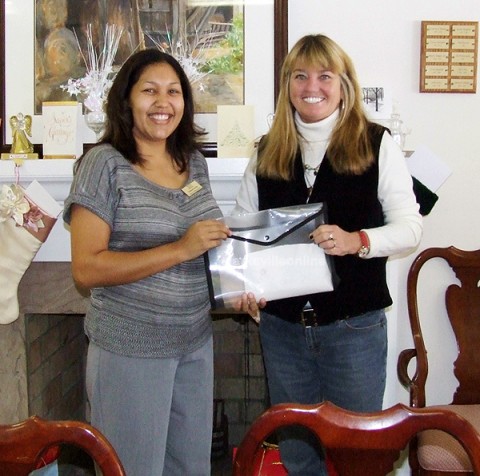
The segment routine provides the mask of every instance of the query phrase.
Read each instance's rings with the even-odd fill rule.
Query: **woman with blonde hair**
[[[385,309],[393,303],[385,280],[387,256],[408,251],[418,245],[422,232],[422,220],[412,187],[412,181],[401,150],[384,127],[369,121],[363,110],[361,90],[352,61],[339,45],[325,35],[306,35],[295,44],[284,61],[277,107],[271,129],[261,140],[256,155],[247,167],[233,213],[248,213],[271,208],[322,202],[326,204],[329,220],[310,235],[312,242],[331,256],[338,281],[333,291],[271,301],[265,306],[259,296],[261,338],[271,403],[295,402],[312,404],[328,400],[345,409],[363,412],[376,411],[382,408],[386,377],[387,333]],[[299,429],[287,429],[280,436],[281,458],[290,476],[327,475],[323,451],[313,439]],[[243,302],[243,309],[252,308],[252,295]]]
[[[262,159],[259,163],[259,172],[267,176],[289,178],[300,142],[300,136],[295,120],[295,104],[290,101],[290,87],[292,73],[299,63],[329,65],[329,69],[337,71],[341,90],[341,100],[337,119],[329,145],[329,155],[332,166],[340,173],[350,172],[356,174],[365,170],[373,161],[372,149],[368,136],[368,121],[364,113],[361,89],[358,82],[352,61],[338,45],[329,38],[322,35],[305,37],[294,46],[284,62],[281,75],[281,84],[275,117],[270,131],[262,144]]]

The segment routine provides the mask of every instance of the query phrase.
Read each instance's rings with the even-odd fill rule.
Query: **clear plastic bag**
[[[224,312],[234,311],[234,305],[244,292],[253,292],[258,300],[264,297],[267,301],[333,290],[331,258],[309,238],[314,229],[325,222],[325,207],[323,203],[316,203],[265,210],[255,213],[237,216],[230,216],[223,219],[232,231],[232,236],[225,240],[220,246],[209,251],[205,256],[210,296],[213,310]]]

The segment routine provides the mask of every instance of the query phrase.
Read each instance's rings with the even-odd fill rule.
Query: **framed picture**
[[[14,0],[0,0],[0,35],[5,35],[0,40],[0,116],[3,120],[0,141],[1,150],[8,153],[11,142],[11,134],[8,118],[19,113],[28,114],[33,117],[32,138],[36,151],[41,154],[42,131],[43,127],[36,87],[36,83],[48,88],[49,84],[37,81],[40,73],[38,69],[38,54],[41,50],[37,43],[46,33],[44,24],[39,26],[39,15],[36,11],[36,3],[41,2],[52,5],[56,3],[70,5],[70,0]],[[278,77],[281,63],[287,52],[288,44],[288,0],[231,0],[231,2],[219,2],[215,0],[185,0],[181,1],[157,0],[153,4],[187,5],[191,9],[195,9],[197,4],[203,4],[197,8],[208,9],[216,15],[218,6],[230,3],[232,7],[242,10],[244,45],[244,66],[242,82],[243,103],[255,106],[255,128],[258,135],[266,132],[268,117],[273,111],[278,91]],[[203,112],[196,115],[196,122],[208,131],[204,145],[204,151],[207,156],[216,156],[216,112]],[[68,21],[75,25],[75,13],[81,10],[79,6],[83,1],[85,8],[94,3],[105,5],[121,7],[123,3],[134,4],[143,11],[153,2],[138,0],[74,0],[72,10],[69,14]],[[87,149],[95,140],[95,134],[85,126],[83,133],[83,141]],[[135,31],[127,25],[134,25],[130,18],[126,18],[126,26],[136,39],[145,37],[142,31]],[[266,66],[260,73],[258,69],[259,63]],[[147,30],[145,17],[140,24]],[[271,62],[264,61],[270,51]],[[58,12],[57,5],[52,14]],[[227,21],[221,21],[217,23],[230,23]],[[115,17],[118,23],[118,12]],[[226,34],[220,31],[219,36]]]
[[[383,86],[375,85],[362,86],[362,97],[365,111],[370,120],[381,123],[389,120],[392,113],[392,106],[393,108],[392,99],[390,93],[390,89]]]

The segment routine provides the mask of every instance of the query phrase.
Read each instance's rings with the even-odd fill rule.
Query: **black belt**
[[[350,316],[339,317],[329,320],[321,319],[316,313],[314,309],[304,309],[300,314],[300,322],[305,328],[314,327],[325,326],[331,324],[336,321],[339,320],[349,319]]]
[[[312,309],[304,309],[300,314],[300,321],[305,328],[311,327],[315,327],[324,325],[329,324],[321,321],[314,310]]]

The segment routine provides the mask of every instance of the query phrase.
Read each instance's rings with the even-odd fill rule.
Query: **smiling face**
[[[290,76],[289,89],[290,100],[293,106],[304,122],[309,123],[317,122],[330,116],[339,106],[342,99],[342,94],[340,76],[328,70],[321,68],[309,66],[300,62],[293,68]]]
[[[174,69],[167,63],[156,63],[146,67],[131,90],[129,100],[133,118],[133,134],[137,144],[150,144],[154,142],[164,142],[175,130],[181,121],[184,111],[184,99],[180,80]]]

